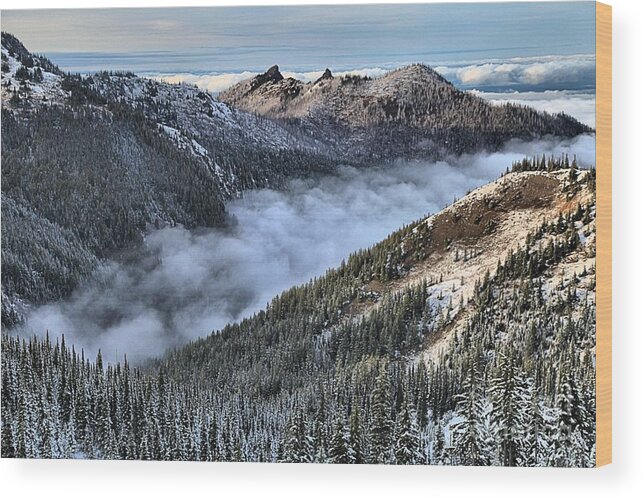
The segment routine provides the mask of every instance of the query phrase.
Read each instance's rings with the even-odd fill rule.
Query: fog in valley
[[[116,361],[126,354],[130,361],[136,362],[211,333],[231,322],[243,319],[263,308],[273,297],[291,286],[303,283],[337,265],[353,251],[371,246],[402,226],[441,209],[469,191],[498,177],[514,161],[535,154],[567,153],[576,156],[582,165],[594,165],[595,137],[585,135],[566,141],[541,141],[529,143],[511,143],[502,152],[463,157],[438,163],[402,162],[377,169],[342,168],[337,175],[321,179],[292,181],[285,191],[262,190],[243,193],[243,198],[229,202],[227,207],[235,223],[225,229],[188,230],[182,227],[165,228],[149,234],[141,251],[126,261],[105,263],[92,281],[79,289],[67,300],[33,309],[20,333],[66,337],[77,349],[84,348],[87,355],[94,355],[100,347],[106,360]]]

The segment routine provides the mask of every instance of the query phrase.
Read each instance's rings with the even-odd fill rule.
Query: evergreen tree
[[[351,458],[349,450],[349,443],[345,423],[342,418],[338,416],[336,419],[330,443],[329,454],[330,462],[337,464],[347,464],[351,462]]]
[[[359,405],[355,402],[352,406],[350,417],[350,431],[348,451],[349,452],[350,462],[356,464],[361,464],[365,462],[364,456],[362,432]]]
[[[298,409],[293,412],[286,436],[286,440],[284,444],[283,459],[286,462],[303,463],[312,462],[313,458],[313,450],[312,439],[308,433],[308,427],[305,415],[303,409]]]
[[[497,377],[491,380],[490,392],[493,402],[493,421],[499,429],[500,439],[500,459],[503,466],[514,466],[518,464],[525,437],[526,428],[527,410],[529,403],[526,375],[516,367],[517,352],[509,351],[500,354],[500,364]]]
[[[401,411],[398,415],[398,419],[396,423],[395,440],[395,447],[394,451],[397,464],[416,464],[421,462],[422,456],[420,449],[420,442],[419,429],[417,424],[415,412],[409,401],[405,401]]]
[[[391,400],[389,374],[387,364],[383,362],[380,367],[379,373],[375,381],[375,385],[371,397],[371,411],[369,437],[370,437],[370,462],[375,463],[389,463],[391,460],[391,446],[393,427],[393,422],[391,419]]]
[[[467,376],[463,384],[463,393],[456,397],[457,403],[456,413],[458,421],[452,426],[453,442],[454,449],[457,456],[459,464],[466,465],[480,466],[490,464],[484,450],[486,442],[483,430],[484,416],[487,412],[480,375],[474,362],[471,362]]]

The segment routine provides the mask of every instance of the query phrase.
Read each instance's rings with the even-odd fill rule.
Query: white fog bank
[[[205,229],[190,231],[180,227],[160,229],[147,237],[144,250],[128,263],[108,262],[100,275],[100,283],[81,287],[67,300],[33,309],[23,333],[56,336],[64,333],[68,341],[92,356],[100,348],[107,360],[116,360],[126,354],[132,362],[159,355],[165,351],[251,315],[264,307],[270,299],[291,286],[305,282],[338,264],[352,252],[370,246],[405,224],[441,209],[468,191],[495,179],[514,161],[535,154],[569,153],[585,165],[594,164],[595,140],[593,136],[581,136],[571,140],[509,144],[503,152],[462,157],[448,162],[429,163],[419,162],[394,164],[385,169],[363,169],[343,168],[338,175],[312,181],[294,180],[286,191],[261,190],[246,193],[242,199],[229,202],[228,209],[239,222],[229,229]]]

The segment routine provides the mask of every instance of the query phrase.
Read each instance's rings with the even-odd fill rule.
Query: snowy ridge
[[[346,157],[391,158],[441,158],[448,154],[458,154],[496,148],[511,138],[528,140],[545,135],[572,136],[589,131],[586,127],[570,117],[536,112],[530,108],[515,105],[493,106],[472,93],[462,92],[428,66],[421,64],[414,64],[388,72],[374,79],[352,75],[346,76],[334,76],[329,69],[318,80],[306,83],[281,74],[275,65],[264,73],[238,83],[218,95],[219,99],[236,108],[270,118],[281,123],[296,123],[301,130],[323,141]]]
[[[426,282],[427,307],[434,314],[428,327],[439,327],[440,334],[429,341],[422,356],[432,359],[443,354],[458,328],[469,319],[468,304],[474,295],[476,284],[482,282],[486,274],[493,277],[499,263],[524,246],[529,234],[538,229],[544,221],[555,221],[559,216],[569,214],[578,206],[593,203],[593,194],[585,183],[590,172],[578,171],[576,182],[584,187],[570,194],[569,170],[558,170],[553,172],[533,171],[508,174],[473,191],[443,210],[412,225],[406,230],[400,242],[400,253],[407,263],[398,271],[399,277],[389,282],[372,281],[361,288],[360,299],[350,305],[350,319],[357,322],[396,296],[406,292],[411,288]],[[579,238],[583,249],[577,252],[578,256],[552,270],[542,287],[551,291],[547,296],[554,296],[556,289],[583,273],[583,285],[589,285],[594,277],[589,271],[596,263],[590,248],[595,245],[595,225],[593,221],[585,225],[577,221]],[[543,239],[543,245],[554,237],[549,236]],[[594,300],[593,291],[588,293],[588,299]],[[419,259],[411,256],[419,251]]]
[[[107,99],[128,104],[134,108],[142,110],[149,118],[161,124],[165,124],[196,137],[220,137],[234,144],[252,145],[276,150],[287,149],[321,149],[321,145],[312,140],[304,140],[292,134],[284,128],[270,121],[232,108],[215,98],[208,92],[191,85],[181,83],[173,84],[137,76],[130,73],[104,73],[93,74],[88,80],[92,89]]]
[[[49,71],[41,65],[40,58],[31,58],[25,66],[19,59],[19,55],[11,51],[3,45],[1,49],[2,59],[2,79],[1,92],[3,105],[9,108],[16,108],[20,102],[30,102],[36,107],[43,104],[63,104],[69,94],[61,88],[62,76]]]

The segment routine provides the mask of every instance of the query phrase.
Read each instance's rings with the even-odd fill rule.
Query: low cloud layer
[[[472,92],[481,97],[488,100],[493,103],[500,104],[510,102],[529,106],[537,110],[553,113],[564,112],[590,127],[595,128],[596,97],[594,93],[563,90],[553,90],[541,92],[485,92],[474,90]]]
[[[258,311],[274,296],[293,285],[305,282],[339,263],[353,251],[372,245],[403,225],[442,208],[472,189],[498,177],[512,162],[527,155],[568,152],[585,164],[594,164],[595,139],[591,136],[582,136],[572,140],[509,144],[503,152],[461,157],[448,162],[430,163],[400,163],[384,169],[342,169],[338,175],[315,181],[294,180],[285,192],[263,190],[246,193],[244,198],[230,203],[228,209],[236,218],[238,224],[225,230],[189,230],[179,227],[163,229],[148,235],[144,250],[127,262],[108,262],[97,278],[96,283],[77,290],[69,300],[33,309],[23,333],[42,335],[47,329],[53,337],[64,333],[67,339],[92,356],[100,347],[108,360],[116,360],[124,354],[134,361],[161,354],[168,349],[202,336]]]
[[[465,63],[448,63],[435,66],[436,70],[457,86],[468,88],[525,88],[544,90],[550,90],[592,88],[595,83],[595,55],[588,54],[565,56],[548,56],[482,60]],[[171,83],[183,82],[195,85],[216,94],[245,79],[256,76],[259,72],[247,71],[240,72],[199,74],[187,73],[147,74],[146,76]],[[337,71],[330,68],[336,76],[354,75],[379,77],[398,66],[371,67]],[[306,72],[291,71],[286,68],[281,68],[284,76],[307,82],[316,80],[322,75],[325,68]]]
[[[463,66],[440,66],[435,69],[448,79],[457,84],[468,86],[512,86],[521,85],[550,88],[550,89],[563,87],[571,89],[594,84],[596,63],[595,55],[582,55],[515,58],[500,60],[483,61]]]

